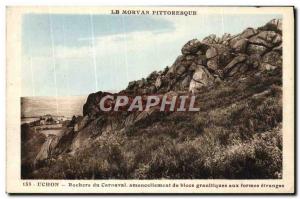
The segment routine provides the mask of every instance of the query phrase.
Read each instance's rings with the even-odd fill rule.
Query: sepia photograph
[[[225,192],[264,193],[272,192],[289,193],[294,192],[294,142],[293,101],[294,97],[293,32],[293,7],[238,8],[220,7],[118,7],[86,8],[10,7],[7,14],[8,32],[18,31],[18,43],[13,36],[8,38],[8,67],[8,87],[13,104],[7,104],[14,112],[8,118],[8,136],[13,134],[17,142],[12,143],[12,137],[8,138],[8,148],[16,154],[6,166],[19,169],[13,175],[22,185],[23,189],[11,188],[17,192],[28,188],[28,192],[45,192],[50,187],[62,193],[64,188],[80,193],[86,187],[91,187],[86,192],[104,192],[100,189],[91,191],[96,186],[108,188],[113,187],[125,192],[145,193],[150,192],[169,193],[179,185],[178,192],[196,193],[211,189],[209,193]],[[19,58],[17,66],[10,62],[16,52]],[[19,22],[12,25],[14,16],[18,16]],[[71,190],[78,187],[81,191]],[[165,181],[169,183],[158,184]]]

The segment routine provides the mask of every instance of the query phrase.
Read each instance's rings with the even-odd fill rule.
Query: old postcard
[[[278,193],[293,194],[295,189],[294,84],[294,7],[155,7],[7,7],[7,193],[136,193],[141,194],[162,193],[166,194],[185,193],[203,194],[230,193]]]

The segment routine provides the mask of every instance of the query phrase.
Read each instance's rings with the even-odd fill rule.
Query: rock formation
[[[248,28],[239,34],[235,35],[225,34],[221,37],[212,34],[201,40],[193,39],[184,44],[179,55],[173,64],[160,71],[154,71],[147,77],[129,83],[126,89],[114,95],[125,95],[129,96],[157,94],[174,96],[183,93],[197,95],[200,103],[205,104],[199,113],[172,113],[160,112],[154,107],[148,111],[136,112],[121,112],[110,114],[102,112],[99,107],[100,98],[110,93],[100,91],[89,95],[83,107],[83,117],[73,119],[74,130],[67,132],[55,142],[56,148],[52,146],[48,138],[45,145],[38,154],[38,159],[49,157],[50,152],[59,162],[69,156],[77,158],[83,153],[80,157],[84,158],[97,156],[101,164],[99,178],[103,178],[103,173],[107,172],[107,176],[129,178],[126,174],[122,176],[114,170],[108,172],[106,167],[102,167],[109,164],[112,168],[116,167],[131,174],[129,177],[146,178],[177,177],[182,175],[188,178],[225,178],[244,178],[243,173],[234,175],[230,172],[236,172],[224,166],[218,171],[205,170],[211,164],[224,164],[233,161],[233,157],[239,157],[226,152],[227,148],[237,149],[241,146],[251,147],[249,143],[263,142],[256,133],[265,133],[274,129],[274,134],[279,136],[281,116],[280,94],[282,58],[282,20],[275,19],[256,29]],[[157,154],[165,154],[164,147],[174,146],[175,140],[178,145],[177,152],[169,157],[177,157],[176,153],[184,153],[182,161],[187,161],[187,165],[177,168],[182,162],[170,166],[171,163],[179,160],[165,160]],[[190,168],[190,163],[195,157],[188,160],[183,159],[199,152],[208,158],[194,163],[203,165],[194,170]],[[215,150],[207,147],[205,152],[201,149],[195,150],[191,153],[184,151],[183,144],[187,148],[196,146],[209,145],[211,141],[215,143],[208,147],[223,147],[223,151],[216,148],[214,153],[208,151]],[[272,169],[246,178],[264,178],[263,175],[278,176],[278,167]],[[274,141],[275,148],[268,160],[272,159],[281,160],[276,155],[281,152],[276,147],[281,145]],[[140,160],[135,165],[129,165],[131,156],[137,155],[141,151],[148,154],[134,157]],[[159,150],[152,147],[151,142],[165,142],[166,146],[158,146]],[[271,94],[272,100],[265,106],[257,108]],[[70,174],[68,178],[82,178],[81,172]],[[124,162],[115,162],[115,157],[122,157],[128,166],[124,168]],[[251,139],[241,145],[235,145],[231,140],[241,141]],[[159,165],[165,163],[156,170],[148,165],[153,164]],[[110,150],[115,155],[106,158],[105,153]],[[169,146],[169,136],[176,137]],[[122,145],[122,151],[115,150],[114,147]],[[217,160],[213,160],[213,154],[224,153],[226,154],[216,155]],[[258,109],[258,113],[246,112]],[[201,174],[197,173],[200,167],[203,170]],[[90,149],[96,146],[96,151],[89,151]],[[177,169],[175,173],[171,173],[175,166]],[[98,174],[92,173],[92,179]],[[251,100],[262,100],[255,103]],[[153,149],[156,153],[153,157],[152,151]],[[160,172],[166,168],[165,174]],[[63,173],[61,178],[65,178],[65,173]],[[147,150],[148,142],[151,147]],[[276,107],[269,110],[269,106]],[[107,147],[106,143],[113,143]],[[243,151],[243,147],[236,152]],[[275,77],[271,74],[276,71]],[[220,156],[225,157],[223,162]],[[193,145],[194,142],[202,143]],[[213,165],[216,170],[218,165]],[[85,160],[90,164],[91,160]],[[254,160],[248,164],[254,164]],[[133,167],[132,171],[127,167]],[[153,133],[154,139],[149,132]],[[208,134],[212,132],[216,135]],[[248,136],[245,132],[250,132]],[[152,157],[151,161],[147,158]],[[218,138],[210,138],[214,136]],[[132,154],[134,150],[136,154]]]
[[[155,72],[151,73],[147,78],[131,82],[125,90],[120,93],[137,95],[159,93],[165,93],[171,91],[189,91],[194,93],[203,87],[208,87],[218,82],[245,76],[253,71],[271,70],[282,66],[282,23],[280,19],[274,19],[258,29],[248,28],[241,33],[236,35],[225,34],[220,38],[215,35],[210,35],[201,41],[197,39],[193,39],[187,42],[181,49],[182,55],[180,55],[170,67],[166,67],[163,71]],[[105,93],[100,92],[89,95],[83,110],[84,115],[92,115],[99,112],[97,104]]]

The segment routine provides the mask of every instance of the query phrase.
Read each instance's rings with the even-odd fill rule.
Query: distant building
[[[45,125],[46,124],[46,120],[44,119],[40,119],[39,124],[41,125]]]
[[[44,125],[55,124],[56,122],[53,118],[53,116],[49,114],[43,116],[41,116],[39,121],[40,125]]]

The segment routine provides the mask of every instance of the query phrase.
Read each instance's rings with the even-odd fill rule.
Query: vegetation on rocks
[[[221,38],[211,35],[205,38],[201,42],[195,39],[190,41],[182,47],[182,53],[171,67],[167,67],[164,71],[154,72],[144,79],[129,83],[129,87],[119,93],[126,94],[151,94],[156,93],[165,94],[170,92],[192,94],[196,95],[196,104],[201,108],[199,112],[153,112],[143,115],[137,112],[131,113],[121,113],[117,116],[103,114],[97,106],[101,98],[107,94],[103,92],[94,93],[89,96],[83,108],[84,117],[77,119],[74,125],[78,124],[78,132],[68,132],[60,139],[54,152],[43,164],[33,170],[22,170],[22,178],[47,179],[193,179],[259,179],[282,178],[282,75],[281,20],[272,20],[264,26],[257,29],[249,28],[237,35],[232,36],[227,34]]]

